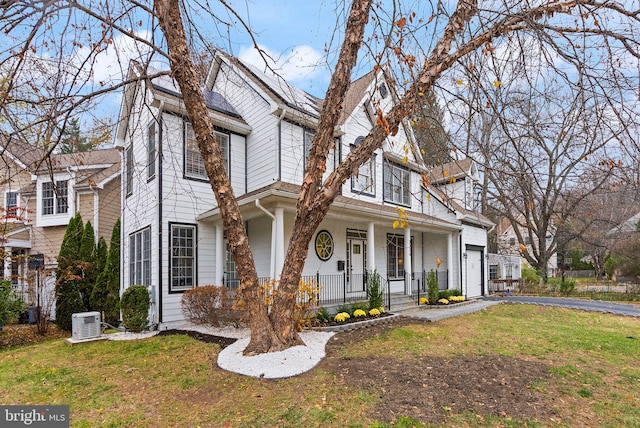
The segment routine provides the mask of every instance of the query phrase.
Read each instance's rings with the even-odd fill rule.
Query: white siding
[[[277,123],[278,119],[275,115],[270,113],[271,109],[269,102],[246,81],[227,65],[223,63],[212,89],[221,94],[233,105],[236,110],[253,129],[247,138],[246,161],[247,172],[246,176],[247,184],[246,192],[249,192],[273,183],[277,180],[278,152],[278,130]]]

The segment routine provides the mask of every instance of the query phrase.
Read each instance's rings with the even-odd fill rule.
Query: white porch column
[[[284,223],[284,208],[276,208],[274,212],[276,219],[275,255],[275,279],[279,279],[284,265],[285,253],[284,246],[285,246]]]
[[[368,222],[367,239],[367,267],[369,272],[373,272],[376,270],[375,247],[375,227],[374,222]]]
[[[4,255],[4,268],[3,277],[5,278],[9,278],[11,277],[11,273],[12,261],[11,259],[12,247],[4,247],[5,252]]]
[[[216,224],[215,247],[215,265],[216,285],[222,285],[224,278],[224,268],[226,249],[224,245],[224,233],[222,224]]]
[[[453,261],[454,257],[453,246],[453,233],[449,233],[447,238],[447,274],[448,272],[447,280],[448,288],[453,288],[454,284],[453,283]]]
[[[411,276],[412,272],[411,255],[411,229],[408,227],[404,227],[404,259],[405,281],[405,295],[411,295]]]

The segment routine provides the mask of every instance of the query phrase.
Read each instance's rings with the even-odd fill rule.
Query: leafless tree
[[[98,81],[83,73],[122,34],[142,47],[143,65],[155,58],[165,58],[180,88],[228,235],[234,237],[230,243],[250,316],[251,340],[244,353],[276,351],[301,343],[294,323],[294,299],[310,240],[346,180],[358,171],[358,167],[413,113],[419,99],[439,81],[452,78],[450,72],[458,62],[473,52],[491,50],[495,43],[519,33],[535,38],[565,60],[567,66],[585,73],[585,79],[595,79],[597,73],[586,73],[594,64],[587,59],[588,46],[598,46],[599,65],[611,71],[617,58],[638,58],[638,8],[593,0],[543,1],[533,6],[529,2],[508,1],[484,4],[471,0],[463,0],[454,4],[434,3],[408,5],[400,1],[374,5],[371,0],[353,0],[338,18],[336,36],[342,40],[338,51],[329,50],[333,72],[324,100],[299,196],[295,221],[277,294],[271,312],[267,314],[259,292],[256,271],[243,221],[228,179],[202,93],[192,52],[205,46],[202,28],[222,28],[232,22],[248,23],[224,1],[219,2],[226,8],[223,13],[213,14],[209,6],[175,0],[156,0],[153,5],[139,2],[52,2],[3,2],[1,8],[1,29],[11,41],[3,50],[5,82],[0,108],[4,109],[14,96],[18,78],[26,66],[32,52],[54,54],[59,70],[71,55],[78,65],[66,85],[68,104],[39,119],[41,123],[61,117],[99,95],[127,84],[122,79],[116,83]],[[382,66],[396,73],[388,81],[400,96],[394,107],[385,115],[380,112],[371,131],[331,174],[321,181],[329,151],[334,143],[333,135],[354,66],[368,63],[372,66]],[[615,72],[619,82],[638,78]],[[214,44],[224,45],[220,35]]]

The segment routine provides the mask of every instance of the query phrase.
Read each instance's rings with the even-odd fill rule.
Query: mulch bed
[[[47,334],[41,335],[37,330],[36,325],[22,324],[4,326],[2,331],[0,331],[0,349],[16,346],[28,345],[38,343],[47,340],[59,338],[66,338],[71,337],[71,333],[60,329],[54,324],[50,324]]]
[[[219,345],[223,349],[237,341],[237,339],[212,335],[189,330],[172,329],[170,330],[164,330],[159,332],[157,336],[164,336],[180,334],[186,335],[194,339],[202,341],[206,343],[211,343]]]

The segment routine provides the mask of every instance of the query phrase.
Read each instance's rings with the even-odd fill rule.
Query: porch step
[[[414,297],[399,293],[397,294],[393,293],[390,297],[390,312],[401,312],[405,310],[413,309],[413,308],[417,307],[417,303]]]

